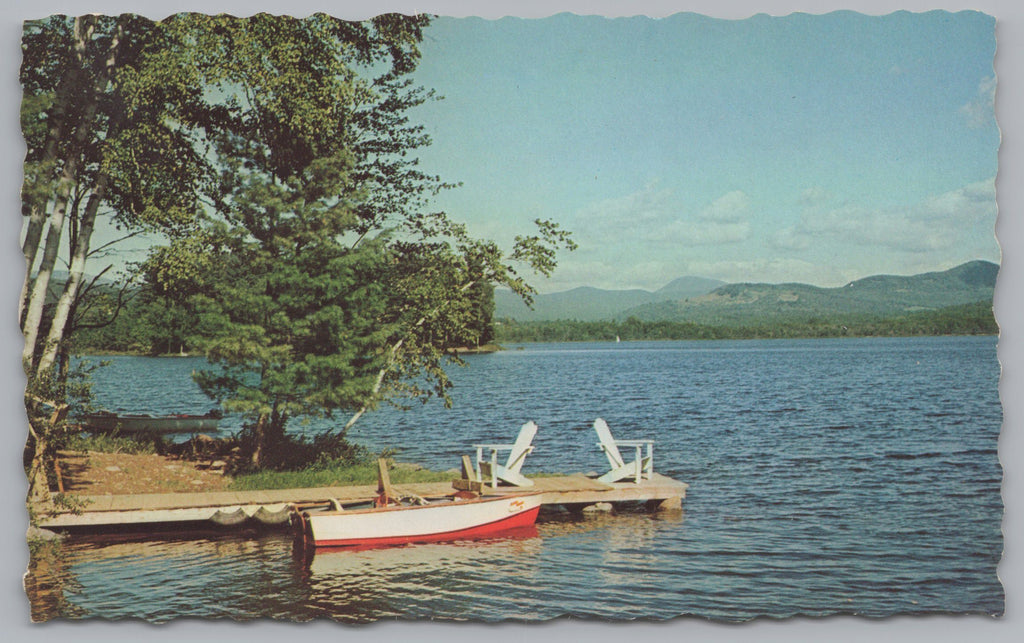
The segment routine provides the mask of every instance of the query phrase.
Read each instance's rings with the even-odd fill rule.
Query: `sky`
[[[426,31],[416,81],[445,97],[410,113],[431,133],[433,144],[419,153],[424,170],[463,185],[438,197],[436,204],[477,234],[509,245],[516,234],[531,233],[536,218],[552,219],[573,232],[579,250],[561,254],[554,276],[533,282],[544,293],[584,286],[656,289],[681,276],[692,275],[730,281],[801,282],[834,287],[871,274],[912,274],[949,268],[973,259],[1001,260],[994,230],[996,218],[995,182],[1000,134],[994,117],[996,20],[979,12],[898,13],[882,16],[838,12],[726,20],[692,14],[614,19],[563,14],[540,19],[438,18]]]
[[[1001,262],[995,234],[997,158],[1001,136],[994,116],[996,20],[981,12],[865,14],[847,11],[815,15],[800,13],[727,19],[689,13],[614,18],[563,13],[541,18],[438,17],[425,31],[415,82],[445,97],[410,111],[411,119],[425,126],[434,144],[417,152],[424,170],[461,186],[441,194],[433,205],[468,225],[471,232],[510,247],[516,235],[533,233],[535,219],[550,219],[571,231],[579,249],[561,253],[553,276],[529,279],[544,294],[582,286],[656,290],[680,276],[698,276],[730,282],[800,282],[829,287],[876,274],[913,274],[950,268],[975,258]],[[153,238],[119,243],[113,263],[141,260]],[[100,228],[94,246],[121,236],[117,231]]]

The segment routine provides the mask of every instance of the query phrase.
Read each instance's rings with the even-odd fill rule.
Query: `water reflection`
[[[339,620],[363,622],[388,617],[430,617],[445,614],[458,614],[458,605],[477,601],[482,597],[499,597],[507,585],[531,586],[536,584],[537,564],[544,546],[535,526],[505,534],[502,538],[448,543],[418,544],[385,548],[318,550],[310,561],[308,583],[311,609],[315,616],[325,616]]]
[[[539,620],[571,613],[595,613],[593,587],[605,582],[608,591],[630,586],[656,565],[658,544],[683,525],[682,511],[653,514],[548,514],[537,525],[510,531],[491,539],[368,549],[303,550],[290,533],[195,535],[158,538],[122,537],[76,538],[34,554],[26,585],[36,622],[57,618],[138,618],[159,622],[182,616],[249,618],[267,617],[300,620],[323,618],[360,623],[389,618],[426,618],[456,620]]]
[[[581,519],[566,518],[540,525],[546,544],[546,560],[552,565],[549,573],[558,577],[558,581],[547,583],[544,610],[548,618],[565,615],[612,618],[643,618],[676,616],[684,611],[675,559],[685,538],[685,514],[680,509],[655,513],[589,513]]]
[[[67,595],[81,591],[73,575],[69,572],[66,554],[60,543],[46,542],[32,547],[28,569],[24,579],[24,587],[30,602],[30,614],[32,622],[41,622],[62,616],[73,617],[82,617],[86,614],[67,600]]]
[[[295,605],[305,603],[303,579],[291,562],[290,551],[291,539],[281,534],[259,534],[252,537],[229,535],[219,537],[127,539],[72,539],[60,545],[59,569],[35,554],[25,587],[49,588],[55,599],[33,601],[35,619],[42,620],[63,617],[101,616],[114,619],[138,618],[159,622],[182,616],[253,618],[265,616],[292,617]]]

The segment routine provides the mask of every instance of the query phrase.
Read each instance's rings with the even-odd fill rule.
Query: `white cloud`
[[[741,221],[745,212],[749,209],[750,199],[743,191],[735,190],[720,197],[702,210],[700,216],[701,220],[728,223],[736,223]]]
[[[994,226],[996,210],[994,181],[972,183],[962,188],[931,197],[905,207],[878,209],[849,205],[830,210],[810,209],[805,211],[798,226],[781,231],[772,241],[779,247],[796,249],[813,239],[816,243],[830,240],[907,252],[923,252],[949,249],[961,244],[966,237],[977,232],[979,225],[990,221]]]
[[[723,222],[704,220],[682,220],[673,223],[662,229],[649,231],[648,239],[652,241],[662,241],[674,244],[688,246],[699,246],[729,244],[739,242],[749,238],[751,232],[749,223],[744,221],[734,222]]]
[[[960,107],[959,112],[965,116],[968,126],[975,129],[987,126],[994,117],[995,94],[997,85],[997,81],[995,75],[983,79],[979,84],[977,96],[971,101]]]
[[[946,219],[952,221],[958,221],[964,224],[982,222],[994,217],[996,210],[996,195],[994,179],[974,183],[957,190],[951,191],[928,199],[922,205],[922,215],[934,219]]]
[[[832,198],[832,194],[825,188],[818,186],[813,186],[803,190],[798,200],[799,204],[804,207],[815,207],[820,206]]]
[[[750,237],[751,229],[750,223],[744,216],[750,208],[751,200],[742,190],[734,190],[716,199],[702,209],[696,219],[690,218],[680,219],[658,230],[651,230],[648,237],[652,240],[659,239],[670,243],[687,246],[710,246],[737,243]]]
[[[783,229],[777,232],[770,238],[770,242],[774,247],[785,250],[807,250],[811,245],[813,240],[812,236],[792,226]]]
[[[957,240],[957,231],[948,226],[932,225],[927,221],[914,217],[906,211],[883,211],[871,210],[858,206],[849,206],[840,209],[805,216],[802,222],[802,232],[819,237],[836,237],[850,243],[867,246],[881,246],[896,250],[917,252],[940,249],[952,245]]]
[[[653,182],[636,192],[620,197],[598,201],[587,206],[577,213],[577,220],[589,227],[594,226],[616,229],[627,228],[664,219],[673,208],[673,192],[668,189],[657,189],[657,182]]]
[[[578,238],[582,245],[597,248],[605,246],[620,246],[625,243],[644,244],[668,244],[690,246],[700,246],[735,243],[750,237],[750,223],[743,217],[750,207],[750,199],[744,192],[737,190],[727,193],[708,204],[695,216],[687,213],[687,206],[669,189],[659,189],[657,183],[651,183],[641,190],[621,197],[596,202],[579,211],[573,229],[579,231]]]
[[[790,205],[803,212],[798,222],[782,222],[781,218],[773,230],[766,229],[770,221],[754,218],[752,200],[740,191],[729,192],[702,205],[686,205],[676,193],[653,184],[632,194],[599,202],[579,212],[580,218],[569,226],[580,244],[578,252],[562,254],[552,280],[536,280],[545,293],[585,284],[606,288],[642,287],[653,291],[676,277],[690,274],[728,281],[798,282],[838,287],[852,280],[879,273],[910,274],[952,266],[974,258],[998,258],[994,229],[996,217],[995,183],[992,179],[973,183],[896,207],[872,208],[857,204],[838,205],[835,195],[821,187],[810,187],[795,196]]]

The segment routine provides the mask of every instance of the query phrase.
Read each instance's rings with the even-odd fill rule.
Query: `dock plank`
[[[288,504],[325,502],[333,499],[345,504],[370,500],[378,494],[374,484],[296,489],[240,491],[191,492],[156,494],[76,496],[84,504],[80,512],[37,512],[40,527],[56,529],[154,523],[168,523],[212,520],[218,514],[229,514],[240,510],[250,517],[261,509],[265,512],[279,512]],[[541,492],[544,504],[588,504],[603,502],[682,500],[689,485],[659,474],[638,484],[633,482],[603,483],[580,474],[565,476],[533,478],[534,486],[487,488],[488,493],[507,495]],[[440,496],[453,492],[450,481],[396,485],[397,490],[422,496]]]

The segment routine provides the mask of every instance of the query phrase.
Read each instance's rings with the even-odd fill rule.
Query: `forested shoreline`
[[[1000,332],[989,300],[971,304],[948,307],[932,311],[921,311],[895,317],[874,317],[868,316],[835,318],[815,317],[802,320],[792,318],[760,321],[742,325],[713,325],[668,321],[645,321],[632,317],[623,321],[612,320],[587,322],[571,320],[520,322],[504,318],[495,324],[495,340],[501,343],[557,342],[590,341],[671,340],[857,337],[887,336],[978,335],[994,335]]]
[[[461,352],[481,346],[493,344],[563,342],[660,340],[718,340],[741,339],[967,335],[995,335],[999,332],[990,301],[911,313],[897,317],[816,318],[767,321],[742,325],[708,325],[685,322],[628,320],[584,321],[568,320],[523,322],[507,319],[488,321],[485,316],[490,307],[482,303],[480,316],[468,325],[474,333],[450,339],[451,350]],[[139,304],[128,308],[116,324],[80,333],[76,338],[76,351],[80,354],[180,355],[196,353],[196,347],[183,331],[190,325],[184,318],[174,322],[174,315],[157,314],[153,307]]]

